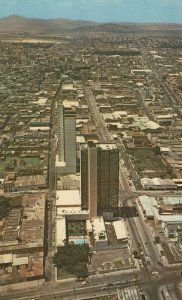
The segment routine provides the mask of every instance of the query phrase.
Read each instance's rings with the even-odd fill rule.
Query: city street
[[[144,300],[182,300],[182,69],[182,24],[181,19],[182,1],[163,0],[159,1],[103,0],[87,1],[83,0],[53,1],[33,0],[29,1],[17,0],[0,0],[0,50],[1,54],[0,87],[0,254],[0,300]]]
[[[131,251],[141,249],[142,249],[144,261],[147,256],[149,258],[150,266],[146,267],[145,276],[145,280],[147,277],[148,282],[152,282],[153,278],[152,275],[152,271],[158,271],[161,277],[169,270],[164,267],[162,268],[158,264],[161,260],[157,249],[153,242],[153,238],[149,229],[145,223],[143,216],[139,209],[137,209],[138,212],[138,216],[134,216],[126,219],[127,224],[131,242]],[[121,198],[119,203],[120,206],[129,208],[133,206],[133,201],[137,203],[137,195],[143,194],[147,195],[148,191],[132,191],[130,187],[125,173],[123,169],[121,163],[119,169],[120,180]],[[106,142],[110,142],[109,137],[110,135],[104,122],[99,112],[95,101],[91,91],[86,88],[86,94],[89,107],[91,110],[94,122],[98,124],[97,129],[98,134],[101,141]],[[154,291],[151,284],[147,287],[149,299],[153,300]],[[160,195],[170,194],[167,192],[153,192],[149,191],[149,195]],[[122,149],[123,149],[122,144],[117,146]],[[159,280],[155,280],[159,285],[160,287]],[[157,291],[155,300],[158,296]],[[148,247],[145,245],[151,245]]]
[[[39,287],[29,290],[14,291],[13,293],[8,293],[1,296],[1,300],[10,300],[8,299],[16,300],[29,300],[31,296],[42,300],[47,299],[60,299],[65,300],[70,299],[74,299],[73,296],[80,300],[82,299],[93,298],[97,295],[106,295],[116,293],[117,287],[121,286],[126,286],[132,284],[136,280],[141,290],[145,292],[149,300],[158,299],[158,291],[160,286],[163,285],[175,283],[177,285],[181,280],[180,271],[171,271],[170,269],[165,271],[165,274],[161,275],[157,279],[155,276],[151,276],[151,271],[145,270],[138,272],[131,270],[130,273],[126,272],[119,272],[91,277],[88,280],[89,284],[83,287],[81,282],[74,281],[68,282],[65,281],[60,283],[56,282],[55,283],[51,282]],[[119,281],[127,282],[125,284],[117,285],[114,284]],[[103,287],[107,287],[104,290]]]
[[[56,120],[55,118],[56,114],[56,110],[55,106],[56,104],[56,100],[59,96],[60,90],[60,86],[59,86],[52,102],[51,109],[51,121],[50,140],[49,159],[48,182],[48,190],[46,202],[46,218],[47,224],[46,222],[45,239],[45,250],[46,248],[45,255],[46,255],[45,260],[45,274],[46,280],[50,281],[54,281],[55,279],[55,268],[53,265],[53,260],[52,260],[55,253],[55,211],[54,206],[55,208],[56,194],[56,171],[55,167],[56,153],[56,145],[55,132]]]
[[[144,256],[150,258],[150,265],[140,269],[141,270],[133,269],[123,270],[107,274],[91,276],[88,279],[88,285],[82,287],[82,283],[74,280],[70,280],[55,282],[55,269],[52,262],[52,258],[54,254],[54,241],[55,197],[55,192],[56,188],[55,181],[55,139],[54,135],[55,129],[54,119],[52,119],[52,125],[50,142],[49,173],[49,191],[47,197],[47,206],[46,208],[48,224],[48,229],[46,238],[47,248],[47,252],[45,273],[47,281],[41,286],[35,287],[31,289],[11,291],[1,296],[2,300],[16,299],[29,300],[31,296],[35,299],[62,299],[66,300],[71,299],[87,299],[95,297],[99,295],[107,295],[115,293],[119,285],[115,286],[115,282],[124,281],[128,284],[132,284],[135,279],[138,284],[148,297],[149,300],[160,299],[159,294],[159,289],[161,285],[171,284],[172,282],[177,283],[181,281],[181,273],[179,267],[162,267],[158,265],[160,258],[156,247],[153,243],[153,239],[150,231],[145,222],[140,210],[136,205],[135,210],[139,215],[133,214],[133,207],[136,202],[138,195],[146,194],[151,195],[169,195],[169,192],[147,191],[136,191],[131,189],[126,175],[120,163],[120,170],[119,168],[121,197],[119,200],[119,208],[126,207],[130,211],[131,217],[127,218],[126,221],[131,242],[131,251],[138,250],[139,244]],[[102,142],[111,142],[110,135],[98,110],[95,102],[90,90],[87,93],[87,97],[94,116],[94,121],[99,124],[97,128],[99,136]],[[152,275],[153,270],[158,272],[158,277]],[[146,247],[147,243],[151,247]],[[177,195],[182,194],[177,192]]]

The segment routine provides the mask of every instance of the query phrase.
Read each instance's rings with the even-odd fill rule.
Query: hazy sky
[[[3,17],[11,15],[19,15],[27,17],[44,18],[65,18],[74,19],[91,20],[105,22],[112,22],[116,21],[125,22],[165,22],[182,23],[182,0],[0,0],[0,17]]]

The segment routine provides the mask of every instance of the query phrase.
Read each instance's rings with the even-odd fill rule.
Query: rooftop
[[[102,236],[102,240],[107,240],[106,230],[104,221],[103,217],[94,217],[96,218],[92,218],[91,223],[92,223],[94,238],[96,241],[100,240]]]
[[[56,192],[56,206],[72,206],[72,207],[76,206],[80,206],[81,204],[81,200],[80,191],[78,190],[60,190]]]

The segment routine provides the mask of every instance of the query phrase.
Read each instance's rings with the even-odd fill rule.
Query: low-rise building
[[[105,246],[108,246],[108,240],[107,236],[106,231],[104,220],[104,218],[102,217],[95,217],[91,219],[92,228],[93,230],[93,234],[95,242],[95,247],[97,248],[101,248]]]
[[[114,221],[113,224],[117,239],[118,242],[121,243],[127,243],[128,241],[128,233],[126,227],[125,222],[121,221],[123,220],[117,220],[119,221]]]
[[[1,217],[3,221],[0,222],[0,273],[1,271],[0,282],[1,285],[20,282],[22,281],[40,279],[44,277],[44,243],[45,199],[45,193],[26,193],[24,194],[17,194],[10,197],[6,197],[0,205],[5,208],[0,211],[2,212]]]
[[[141,183],[144,189],[149,190],[167,190],[171,189],[173,190],[177,189],[177,185],[170,179],[151,178],[142,178],[141,181]]]

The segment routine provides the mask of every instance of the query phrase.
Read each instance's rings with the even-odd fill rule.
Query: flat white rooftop
[[[119,111],[114,111],[113,114],[115,117],[127,116],[128,115],[127,111],[123,110]]]
[[[117,220],[119,221],[114,221],[113,224],[115,230],[116,236],[118,240],[124,240],[128,239],[128,236],[125,223],[121,220]]]
[[[85,143],[85,137],[83,136],[76,136],[76,142],[79,143]]]
[[[100,143],[96,144],[97,149],[98,148],[102,148],[100,149],[105,150],[117,149],[117,147],[115,143]]]
[[[66,108],[74,107],[78,107],[79,106],[79,102],[77,101],[72,101],[74,100],[70,101],[65,99],[64,101],[63,99],[63,106]]]
[[[64,206],[66,207],[57,207],[57,216],[75,215],[88,215],[88,210],[82,210],[80,205],[80,207],[68,207]]]
[[[92,218],[92,221],[91,219],[93,229],[94,237],[96,241],[100,240],[100,236],[103,236],[106,241],[107,239],[106,230],[104,221],[103,217],[94,217],[96,218]]]
[[[81,198],[80,191],[78,190],[60,190],[56,192],[56,206],[81,206]]]
[[[29,130],[34,131],[40,130],[41,131],[49,131],[50,130],[50,126],[31,126],[30,125]]]
[[[33,102],[35,104],[41,105],[45,105],[48,99],[47,97],[39,97],[39,99],[38,100]]]
[[[60,156],[56,155],[56,167],[65,167],[66,165],[67,164],[63,161],[59,161],[59,157]]]
[[[74,90],[73,84],[72,83],[70,84],[63,84],[62,86],[62,90]]]
[[[66,221],[65,217],[61,217],[56,219],[56,246],[64,246],[64,241],[66,238]]]

